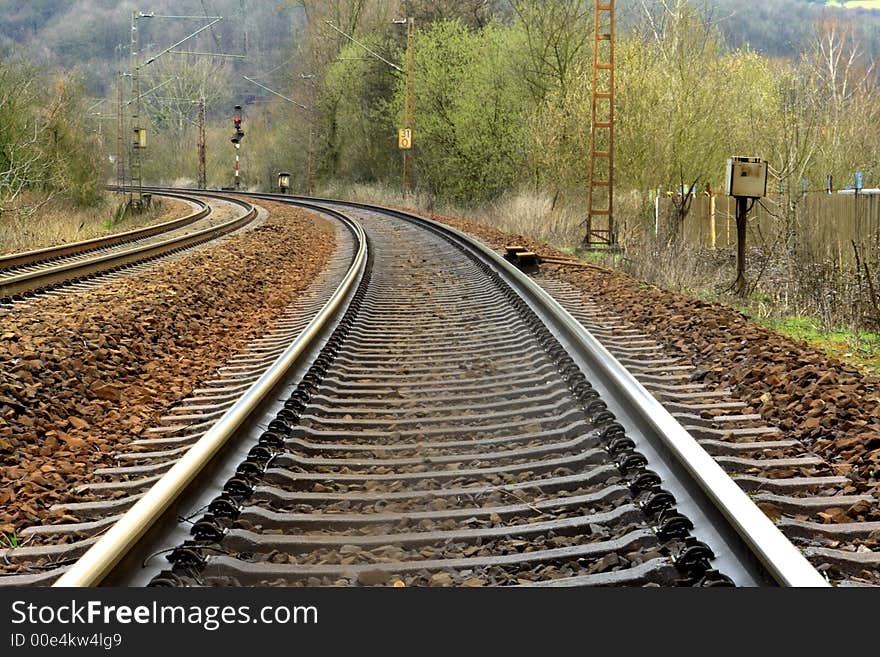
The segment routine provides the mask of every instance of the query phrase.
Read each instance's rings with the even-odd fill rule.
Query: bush
[[[33,191],[50,197],[62,196],[79,205],[95,205],[101,198],[101,165],[98,146],[88,134],[81,87],[78,81],[69,76],[54,78],[47,72],[18,62],[0,61],[0,113],[3,117],[0,127],[0,212],[10,209],[22,192]]]

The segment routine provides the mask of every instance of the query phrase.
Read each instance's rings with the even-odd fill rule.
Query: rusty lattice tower
[[[616,241],[613,206],[614,142],[614,91],[615,87],[614,68],[615,16],[615,0],[595,0],[594,25],[594,49],[592,73],[592,96],[588,209],[584,245],[588,248],[614,245]]]

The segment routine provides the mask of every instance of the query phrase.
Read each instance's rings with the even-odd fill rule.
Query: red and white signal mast
[[[245,134],[241,128],[242,118],[242,106],[236,105],[233,119],[234,123],[235,132],[231,140],[236,150],[235,154],[234,177],[234,187],[237,191],[240,187],[240,161],[239,152],[241,140]]]

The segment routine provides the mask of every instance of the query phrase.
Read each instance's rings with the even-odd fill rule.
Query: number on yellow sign
[[[399,129],[398,138],[399,145],[399,149],[408,150],[412,148],[412,130],[408,128],[404,129]]]

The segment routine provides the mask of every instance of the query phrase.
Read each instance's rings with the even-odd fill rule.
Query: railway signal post
[[[242,119],[241,117],[242,109],[241,105],[235,105],[235,113],[233,118],[235,131],[231,140],[235,148],[234,181],[234,189],[240,189],[240,159],[239,155],[240,143],[244,133],[241,127]]]

